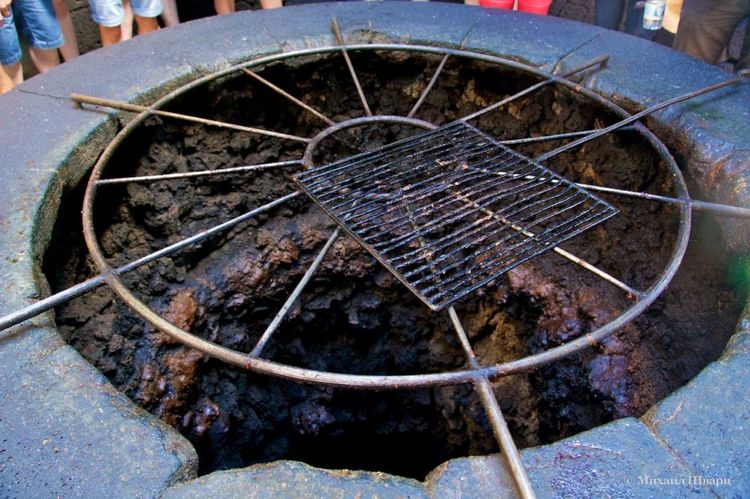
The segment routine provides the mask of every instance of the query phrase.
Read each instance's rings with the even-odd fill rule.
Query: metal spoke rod
[[[660,195],[601,186],[583,183],[576,183],[577,186],[588,190],[618,195],[668,203],[673,204],[683,204],[687,202],[691,208],[702,211],[711,212],[719,216],[741,218],[750,218],[750,208],[739,207],[710,202],[690,199],[686,200]],[[526,180],[537,180],[541,182],[549,181],[551,184],[560,183],[558,179],[529,175],[522,175],[501,171],[492,171],[482,168],[478,170],[489,174],[502,177],[510,175],[511,177]]]
[[[565,72],[558,75],[551,75],[545,80],[537,83],[519,92],[493,104],[461,118],[456,121],[469,121],[494,110],[517,99],[548,85],[550,85],[575,74],[595,66],[605,64],[610,57],[607,55],[597,57],[582,65]]]
[[[131,262],[98,275],[81,283],[0,318],[0,332],[86,293],[106,283],[109,276],[119,276],[136,269],[146,264],[202,241],[270,209],[299,195],[299,192],[293,192],[241,215],[140,258]]]
[[[689,199],[687,201],[691,208],[702,211],[712,212],[717,215],[725,217],[746,218],[750,218],[750,208],[739,207],[704,201]],[[581,187],[590,190],[619,195],[669,203],[674,204],[684,204],[686,201],[676,198],[642,192],[624,190],[581,183],[577,183]]]
[[[503,455],[509,467],[519,493],[522,498],[536,498],[535,494],[522,460],[521,456],[513,440],[489,381],[485,376],[473,382],[475,389],[482,403],[496,439]],[[454,308],[450,306],[448,310],[451,321],[467,358],[469,364],[472,369],[479,369],[480,367],[462,325]]]
[[[407,118],[412,118],[416,113],[434,86],[446,63],[449,57],[449,54],[445,54],[442,59],[430,81],[422,93],[413,107],[407,115]]]
[[[190,178],[235,173],[241,173],[266,170],[271,168],[302,165],[302,160],[291,160],[286,161],[260,164],[201,171],[191,172],[184,172],[165,174],[103,179],[98,180],[94,183],[98,186],[101,185],[118,184],[134,182],[147,182],[168,180]]]
[[[125,102],[78,94],[71,94],[70,98],[75,102],[81,104],[83,103],[137,113],[141,113],[146,112],[158,116],[172,118],[212,126],[246,132],[278,138],[308,143],[310,139],[294,135],[271,131],[258,128],[234,124],[177,113],[155,109],[148,107]]]
[[[615,130],[622,128],[635,122],[648,115],[677,103],[697,97],[745,80],[748,73],[742,72],[734,77],[729,79],[665,101],[643,110],[629,117],[607,127],[598,130],[591,134],[539,156],[536,160],[541,162],[563,153],[585,143],[600,137]]]
[[[498,140],[499,143],[505,145],[514,145],[556,140],[586,136],[597,131],[597,129],[588,130],[564,133],[547,135],[534,137],[520,138],[516,139]],[[633,129],[632,125],[624,128],[629,130]]]
[[[290,94],[276,85],[249,69],[243,68],[245,73],[291,101],[301,107],[330,125],[335,125],[335,122],[317,110],[300,100]]]
[[[624,291],[630,295],[640,298],[644,296],[644,293],[630,286],[604,271],[575,255],[555,245],[552,249],[555,253],[587,270]],[[456,191],[450,190],[453,195],[462,202],[473,205],[478,208],[486,214],[495,218],[527,237],[532,238],[537,235],[519,226],[500,216],[493,211],[479,205],[471,199],[464,196]]]
[[[369,106],[358,78],[347,51],[345,42],[344,40],[336,17],[332,17],[332,30],[336,39],[336,41],[340,49],[353,80],[357,91],[367,116],[371,116],[373,115]]]
[[[327,254],[333,244],[340,235],[340,228],[337,227],[293,291],[287,299],[254,347],[249,354],[250,357],[257,358],[266,344],[282,322],[289,310],[298,298],[305,287],[309,282]]]

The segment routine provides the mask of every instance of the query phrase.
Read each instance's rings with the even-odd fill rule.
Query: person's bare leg
[[[163,8],[161,16],[165,26],[170,27],[180,24],[176,0],[162,0],[162,6]]]
[[[283,6],[282,0],[260,0],[261,5],[263,9],[272,9],[279,8]]]
[[[69,8],[66,0],[53,0],[53,6],[64,37],[64,45],[59,49],[64,60],[68,61],[80,55],[76,33],[72,20]]]
[[[123,22],[121,26],[122,36],[121,40],[128,40],[132,38],[133,34],[133,26],[134,16],[131,5],[129,0],[123,0],[122,3],[123,4],[124,18]]]
[[[39,73],[43,73],[55,66],[59,65],[60,61],[57,49],[42,49],[34,47],[29,47],[29,53],[33,62]]]
[[[160,29],[157,19],[154,17],[142,17],[135,14],[135,19],[138,30],[138,34],[141,35],[153,31]]]
[[[13,81],[10,78],[3,67],[4,66],[0,66],[0,94],[4,93],[10,90],[14,85]]]
[[[19,84],[23,81],[23,72],[21,63],[20,61],[14,64],[6,65],[2,66],[5,73],[10,80],[13,86]]]
[[[123,40],[121,26],[107,27],[99,25],[99,29],[102,42],[102,46],[104,47],[118,43]]]
[[[214,0],[214,5],[217,15],[224,15],[231,14],[235,12],[235,0]]]

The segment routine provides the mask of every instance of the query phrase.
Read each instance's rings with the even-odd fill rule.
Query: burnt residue
[[[57,321],[64,336],[129,397],[188,437],[199,451],[202,472],[285,458],[298,459],[320,466],[373,469],[421,478],[440,462],[455,456],[493,452],[495,445],[480,403],[469,386],[382,393],[337,390],[266,378],[211,360],[147,326],[105,288],[57,308]],[[639,319],[590,350],[538,370],[492,383],[519,446],[547,443],[616,418],[639,415],[718,356],[740,312],[737,301],[724,284],[724,260],[713,219],[701,218],[687,260],[669,291]],[[175,324],[211,341],[245,352],[250,350],[333,230],[333,223],[312,203],[301,197],[226,233],[128,275],[125,280],[140,298]],[[341,236],[263,354],[272,360],[314,369],[363,374],[411,374],[461,369],[466,362],[446,314],[433,314],[352,240]],[[619,290],[552,253],[534,259],[459,303],[457,309],[482,364],[514,359],[559,345],[607,322],[632,302]],[[95,217],[102,247],[116,264],[132,260],[292,191],[291,170],[101,188]],[[152,120],[117,154],[109,175],[149,174],[209,169],[299,158],[302,149],[293,143],[199,126]],[[650,202],[611,198],[621,214],[565,244],[565,248],[641,290],[651,285],[667,261],[678,223],[674,209]],[[574,180],[636,190],[668,192],[671,180],[649,148],[634,133],[624,132],[598,139],[545,165]],[[175,104],[181,111],[306,136],[317,134],[325,124],[243,76],[210,85]],[[566,91],[549,88],[481,118],[477,126],[501,139],[588,129],[616,119]],[[455,58],[449,64],[417,116],[441,125],[530,85],[528,78]],[[372,106],[380,114],[406,114],[430,77],[438,59],[361,53],[355,62]],[[268,66],[262,74],[338,121],[363,114],[345,67],[323,57],[312,64]],[[80,241],[80,189],[68,194],[45,265],[52,287],[59,290],[96,272]],[[322,162],[352,154],[351,146],[370,148],[418,132],[399,125],[357,129],[323,143],[314,160]],[[560,144],[525,145],[520,152],[533,157]]]

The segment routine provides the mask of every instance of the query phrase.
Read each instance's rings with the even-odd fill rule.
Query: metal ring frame
[[[636,302],[610,322],[578,338],[543,352],[512,361],[482,367],[475,364],[464,370],[439,373],[385,376],[345,374],[319,371],[282,364],[224,347],[198,337],[170,323],[152,310],[129,290],[120,279],[120,273],[109,265],[97,240],[93,220],[93,212],[98,182],[117,148],[146,119],[175,98],[210,81],[256,66],[289,59],[348,50],[374,50],[423,53],[468,58],[522,71],[563,86],[590,99],[624,119],[632,116],[614,103],[573,81],[518,62],[491,55],[464,50],[431,46],[396,44],[359,44],[308,49],[260,57],[197,79],[164,96],[128,123],[107,146],[94,167],[85,192],[83,208],[83,231],[88,250],[107,283],[124,302],[156,328],[165,332],[184,344],[208,355],[257,373],[279,377],[299,382],[348,388],[382,390],[415,388],[468,383],[479,384],[488,380],[536,368],[592,346],[637,317],[663,292],[675,274],[686,252],[691,226],[691,200],[683,177],[675,161],[664,144],[641,123],[636,123],[634,127],[664,160],[674,183],[679,207],[679,226],[675,245],[666,267],[649,289],[636,297]],[[404,123],[411,124],[420,120],[401,118]],[[289,199],[298,193],[294,193],[283,197]],[[308,139],[308,145],[316,139]]]

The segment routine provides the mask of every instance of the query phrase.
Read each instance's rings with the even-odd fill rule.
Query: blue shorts
[[[56,49],[63,45],[63,36],[53,8],[51,0],[14,0],[11,5],[13,13],[7,18],[3,17],[3,25],[0,29],[0,64],[9,65],[19,62],[22,55],[19,40],[19,33],[33,47],[41,49]]]
[[[93,21],[98,24],[105,27],[113,27],[121,25],[124,19],[124,10],[122,0],[89,0],[89,4]],[[140,17],[156,17],[162,13],[162,4],[161,0],[130,0],[132,8],[134,14]]]

